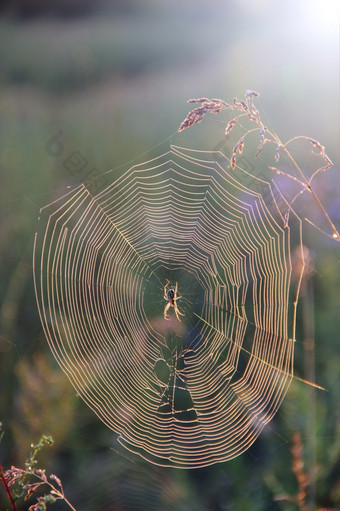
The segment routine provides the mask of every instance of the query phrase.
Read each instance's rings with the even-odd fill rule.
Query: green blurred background
[[[267,0],[211,1],[101,0],[96,2],[71,0],[56,1],[20,0],[0,2],[0,264],[0,417],[5,433],[0,446],[0,462],[6,467],[23,464],[31,443],[48,433],[55,438],[55,446],[42,454],[42,464],[62,478],[68,497],[78,511],[117,510],[298,510],[293,502],[273,500],[283,494],[297,495],[297,483],[292,470],[291,440],[295,430],[301,434],[307,472],[314,474],[308,509],[336,509],[340,504],[340,409],[339,402],[340,364],[339,341],[340,246],[306,225],[305,240],[314,261],[299,310],[296,350],[296,373],[305,378],[311,375],[311,357],[306,354],[306,337],[315,338],[315,381],[329,390],[323,393],[294,380],[278,415],[246,454],[228,463],[201,470],[182,471],[157,467],[127,455],[118,447],[113,433],[82,403],[50,353],[41,328],[35,302],[32,277],[33,240],[40,208],[66,192],[68,186],[113,168],[116,176],[131,163],[158,153],[157,144],[171,139],[180,144],[181,140],[175,132],[188,111],[188,97],[241,97],[247,88],[261,92],[259,106],[267,123],[284,139],[302,133],[320,141],[336,165],[316,182],[318,192],[339,229],[340,219],[339,136],[339,97],[338,2],[329,0],[275,2]],[[75,152],[85,165],[78,173],[70,171],[67,161]],[[213,149],[220,140],[198,138],[196,148]],[[0,510],[9,509],[4,492],[0,487]],[[66,509],[60,504],[53,509]]]

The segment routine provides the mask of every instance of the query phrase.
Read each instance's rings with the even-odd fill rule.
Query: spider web
[[[231,171],[226,157],[218,151],[199,151],[171,146],[168,152],[142,164],[134,166],[100,193],[93,195],[83,184],[42,209],[34,250],[34,279],[39,312],[46,337],[54,356],[82,398],[109,428],[113,430],[124,447],[155,464],[185,468],[197,468],[232,459],[248,449],[278,410],[292,379],[297,295],[291,292],[291,245],[301,244],[301,221],[291,208],[287,221],[287,204],[276,186],[237,167]],[[168,311],[169,321],[164,320],[164,287],[168,279],[172,288],[178,285],[177,307],[184,315],[181,322],[176,319],[173,308]]]

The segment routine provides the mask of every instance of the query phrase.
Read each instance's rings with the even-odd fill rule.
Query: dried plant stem
[[[320,172],[332,167],[332,162],[326,154],[323,146],[317,141],[306,136],[296,136],[283,143],[276,133],[272,132],[263,124],[259,112],[254,105],[254,99],[260,95],[256,91],[246,90],[246,101],[239,101],[236,97],[231,105],[220,99],[216,99],[200,98],[187,101],[190,103],[201,103],[201,106],[196,108],[190,112],[181,124],[178,131],[182,131],[193,125],[201,122],[204,116],[208,113],[212,113],[217,114],[225,110],[238,110],[240,113],[229,122],[226,127],[225,134],[228,135],[232,130],[241,117],[247,116],[249,120],[257,125],[257,128],[249,129],[239,140],[234,147],[230,162],[231,169],[234,169],[236,165],[236,157],[237,153],[242,153],[245,139],[249,134],[260,129],[261,141],[255,156],[257,158],[261,152],[264,145],[268,143],[272,143],[276,144],[275,160],[278,161],[280,157],[280,150],[282,150],[300,177],[300,179],[279,170],[274,167],[268,167],[273,171],[295,180],[302,186],[302,190],[298,192],[288,206],[291,207],[295,200],[307,189],[311,193],[316,204],[324,216],[327,223],[331,229],[332,234],[329,234],[318,227],[314,223],[307,219],[306,220],[326,235],[340,242],[340,235],[321,202],[311,185],[312,179]],[[305,140],[318,149],[326,165],[317,169],[308,180],[298,164],[287,147],[292,141],[301,139]],[[267,132],[268,138],[264,137]]]
[[[331,236],[326,233],[324,233],[340,242],[340,235],[330,218],[318,197],[311,186],[311,180],[316,176],[318,172],[332,166],[329,164],[325,167],[317,169],[313,174],[310,180],[307,179],[300,167],[287,148],[287,145],[293,141],[299,139],[312,140],[305,136],[297,136],[290,139],[285,143],[281,141],[277,134],[272,132],[264,127],[261,120],[257,118],[256,121],[261,128],[265,128],[267,133],[273,140],[267,140],[268,142],[272,141],[276,144],[278,148],[282,149],[293,166],[298,173],[302,181],[300,181],[295,177],[276,169],[279,173],[299,182],[304,187],[300,192],[299,191],[291,202],[291,204],[295,201],[298,196],[308,189],[325,218],[332,231],[332,235]],[[253,132],[258,130],[260,128],[256,128],[247,131],[243,138]],[[273,167],[269,168],[276,171]],[[246,115],[242,114],[239,117]],[[311,222],[312,225],[315,225]]]
[[[305,378],[315,381],[315,352],[314,329],[314,306],[312,262],[309,257],[309,266],[306,275],[306,281],[304,286],[302,298],[303,332],[304,354]],[[316,425],[316,414],[315,391],[314,387],[308,387],[308,403],[306,427],[306,439],[305,441],[307,449],[306,458],[306,471],[308,475],[309,484],[308,487],[307,502],[313,507],[316,497],[316,489],[313,474],[317,465],[316,454],[316,441],[315,437]]]
[[[325,218],[332,231],[332,235],[326,234],[334,239],[338,240],[340,243],[340,235],[335,226],[331,220],[325,209],[311,185],[311,181],[315,176],[322,168],[317,169],[313,174],[311,179],[309,181],[302,171],[300,167],[287,148],[287,145],[293,141],[299,139],[312,140],[305,136],[297,136],[292,138],[285,143],[281,141],[277,134],[272,132],[266,128],[266,131],[271,138],[274,143],[277,144],[277,147],[281,148],[295,169],[298,173],[302,181],[300,181],[301,185],[306,187],[298,193],[294,198],[292,202],[294,202],[299,195],[308,189]],[[258,124],[264,129],[264,126],[261,121],[258,120]],[[289,177],[294,179],[294,177],[279,171],[281,173]],[[245,134],[247,135],[255,130],[251,129]],[[332,163],[329,163],[323,170],[330,167]],[[311,221],[310,223],[314,225]]]
[[[300,511],[308,511],[308,508],[306,504],[306,498],[307,492],[308,480],[307,476],[303,470],[304,464],[302,457],[302,448],[301,437],[299,433],[295,433],[293,436],[293,444],[291,450],[293,457],[292,470],[295,475],[298,485],[298,491],[295,498]]]
[[[275,141],[282,149],[292,164],[299,174],[302,180],[312,195],[316,203],[323,214],[327,222],[332,230],[332,238],[340,240],[340,236],[338,232],[326,211],[318,197],[311,186],[310,181],[308,181],[297,163],[287,148],[287,144],[298,137],[295,137],[289,141],[283,144],[277,135],[268,131]]]

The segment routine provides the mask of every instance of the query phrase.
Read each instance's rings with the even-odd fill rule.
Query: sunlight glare
[[[307,22],[310,22],[311,28],[316,30],[324,35],[333,36],[339,34],[340,0],[321,0],[307,1],[304,2],[304,9],[307,16]]]

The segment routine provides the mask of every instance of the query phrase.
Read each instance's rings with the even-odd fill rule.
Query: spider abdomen
[[[167,292],[167,296],[168,300],[170,300],[172,302],[175,295],[174,290],[175,289],[169,289]]]

